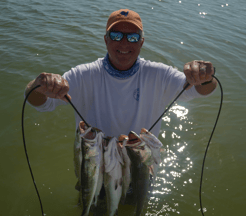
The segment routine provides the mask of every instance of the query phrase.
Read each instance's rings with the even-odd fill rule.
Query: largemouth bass
[[[82,160],[81,168],[80,183],[81,186],[80,195],[83,205],[83,209],[82,216],[88,216],[89,214],[90,208],[93,201],[98,184],[99,175],[99,171],[102,158],[102,141],[104,134],[97,129],[93,128],[87,128],[83,123],[80,124],[81,138]]]
[[[106,193],[108,215],[111,216],[118,215],[118,207],[122,193],[122,167],[123,161],[119,152],[119,151],[117,143],[117,139],[114,137],[109,141],[107,146],[104,146],[104,164],[105,168],[104,173],[104,185]]]
[[[151,155],[151,151],[149,147],[147,146],[145,142],[143,142],[137,134],[131,131],[128,136],[129,140],[126,145],[127,152],[129,157],[131,161],[131,168],[132,180],[133,192],[134,198],[136,202],[136,216],[140,216],[144,205],[145,200],[149,187],[149,182],[150,178],[149,171],[149,166],[153,165],[153,160]]]

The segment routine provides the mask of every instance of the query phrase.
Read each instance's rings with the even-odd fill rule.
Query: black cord
[[[223,91],[222,86],[219,80],[213,74],[213,76],[217,81],[219,84],[221,91],[221,98],[220,105],[216,120],[212,131],[206,148],[203,160],[202,167],[200,183],[199,196],[201,212],[203,216],[204,216],[204,214],[202,206],[202,200],[201,195],[202,185],[203,177],[205,162],[207,154],[208,149],[212,138],[216,127],[217,125],[218,120],[221,112],[223,101]],[[185,90],[189,85],[189,82],[184,88],[173,101],[165,110],[161,115],[151,127],[149,130],[150,131],[158,122],[162,117],[170,108],[173,104],[180,96]],[[215,69],[214,67],[214,71],[215,73]]]
[[[26,157],[30,172],[33,182],[35,188],[39,201],[41,209],[42,215],[43,216],[44,216],[44,213],[41,198],[38,191],[36,183],[34,177],[31,167],[27,151],[25,139],[24,126],[24,112],[26,103],[29,96],[33,91],[41,86],[42,85],[38,85],[32,89],[31,90],[26,96],[23,104],[22,113],[22,118],[21,122],[22,126],[22,133],[24,148],[25,153]],[[88,123],[87,123],[75,107],[67,96],[66,94],[65,97],[77,113],[80,117],[85,123],[87,127],[89,127]]]
[[[44,215],[41,199],[35,182],[34,175],[33,175],[30,163],[28,156],[25,140],[24,127],[24,111],[27,99],[31,93],[33,91],[39,87],[41,86],[39,85],[35,87],[26,95],[23,105],[22,112],[22,121],[21,119],[22,127],[22,133],[24,148],[26,156],[27,161],[31,175],[35,189],[38,197],[41,209],[42,215],[43,216],[44,216]]]
[[[222,86],[219,80],[214,76],[213,76],[217,81],[219,84],[221,92],[221,98],[220,105],[216,120],[211,134],[206,148],[203,161],[202,166],[201,176],[200,183],[199,195],[200,203],[201,212],[203,216],[204,216],[204,214],[202,206],[201,192],[202,188],[202,183],[204,170],[205,162],[206,157],[209,146],[217,124],[221,111],[223,102],[223,91]]]
[[[81,119],[83,120],[87,127],[91,127],[89,125],[82,116],[76,108],[66,94],[65,97],[74,109]]]
[[[151,127],[149,130],[149,131],[153,129],[153,128],[158,122],[162,117],[170,108],[173,104],[181,95],[186,89],[190,84],[188,82],[185,87],[183,89],[178,95],[166,109],[160,116],[156,121]],[[213,70],[214,68],[214,75],[216,70],[214,66]],[[212,76],[217,80],[218,80],[213,74]],[[204,83],[209,83],[213,81],[208,81],[210,82],[206,82]]]
[[[200,206],[202,215],[204,216],[204,213],[202,207],[201,191],[202,187],[202,182],[204,170],[205,161],[210,142],[212,138],[214,132],[219,118],[222,106],[223,100],[223,91],[222,86],[219,80],[214,76],[213,77],[218,81],[221,91],[221,99],[219,111],[211,134],[209,139],[207,147],[205,152],[203,161],[202,168],[200,183],[199,197],[200,199]],[[44,214],[41,200],[35,181],[32,171],[28,156],[27,150],[26,147],[24,129],[24,111],[27,99],[31,93],[33,91],[39,87],[41,86],[39,85],[35,87],[27,94],[23,104],[22,113],[22,132],[24,148],[26,156],[27,161],[32,178],[35,188],[37,195],[39,199],[42,215],[43,216]],[[162,114],[152,126],[149,130],[149,131],[152,130],[152,129],[162,117],[170,108],[173,104],[180,96],[186,89],[189,85],[189,82],[173,101],[165,110]],[[67,96],[66,94],[65,97],[77,113],[84,122],[89,128],[89,126],[87,123],[75,107]]]
[[[162,117],[170,108],[173,104],[180,96],[186,89],[190,84],[188,83],[178,95],[172,102],[165,110],[156,121],[151,127],[149,130],[149,131],[152,130],[152,129],[158,122]]]

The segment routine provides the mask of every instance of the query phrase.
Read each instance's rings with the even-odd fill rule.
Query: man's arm
[[[205,95],[210,94],[217,86],[217,81],[214,77],[213,79],[214,72],[214,68],[211,62],[202,61],[202,60],[199,61],[195,60],[184,65],[184,71],[186,78],[187,81],[185,85],[188,83],[190,84],[187,89],[187,90],[191,88],[194,85],[198,93]]]
[[[44,104],[47,101],[48,97],[52,98],[61,99],[65,101],[67,101],[65,97],[66,94],[71,101],[71,96],[66,93],[69,91],[69,85],[67,81],[62,76],[58,74],[46,73],[41,73],[36,79],[28,83],[28,84],[25,91],[25,95],[27,95],[32,89],[38,85],[40,85],[40,87],[36,89],[30,94],[28,98],[28,102],[34,106],[40,106]]]

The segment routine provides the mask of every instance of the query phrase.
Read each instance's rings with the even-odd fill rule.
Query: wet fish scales
[[[126,195],[129,188],[129,186],[131,182],[131,170],[130,172],[131,166],[131,162],[129,157],[127,153],[127,151],[125,145],[128,139],[129,138],[125,135],[120,135],[118,139],[120,142],[118,142],[118,148],[120,153],[123,160],[122,171],[122,187],[121,204],[124,204],[126,199]]]
[[[94,198],[93,203],[94,207],[97,207],[98,198],[100,194],[103,184],[104,167],[103,149],[103,147],[106,143],[107,142],[103,139],[101,148],[100,149],[101,156],[99,168],[99,173],[97,187],[96,189]]]
[[[134,132],[130,132],[128,136],[130,141],[131,140],[135,140],[137,141],[128,142],[127,146],[126,147],[128,155],[131,161],[131,168],[132,178],[133,192],[134,198],[136,202],[136,216],[140,216],[141,215],[145,200],[149,187],[149,181],[150,177],[149,172],[149,167],[153,162],[152,158],[151,157],[151,151],[144,142],[142,142],[138,135]]]
[[[157,170],[158,172],[159,165],[161,161],[160,152],[160,150],[163,145],[160,140],[147,130],[148,129],[142,128],[141,130],[140,137],[147,145],[151,150],[151,154],[153,159],[155,163],[154,163],[149,167],[150,169],[150,171],[153,176],[154,177],[153,182],[155,182],[155,179],[157,175]]]
[[[81,168],[81,194],[80,192],[82,202],[83,204],[83,209],[82,216],[88,216],[89,214],[90,208],[93,201],[97,185],[99,173],[99,166],[98,162],[99,158],[99,151],[98,154],[94,148],[91,152],[90,149],[87,144],[86,146],[85,140],[83,137],[81,142],[82,148],[82,152],[83,158]]]
[[[118,215],[118,207],[120,200],[122,192],[122,164],[123,162],[118,151],[117,146],[116,138],[112,138],[109,142],[107,146],[104,146],[104,151],[105,149],[104,156],[105,165],[104,180],[104,185],[106,193],[107,203],[108,214],[109,216],[113,216]]]
[[[82,160],[82,156],[81,141],[80,132],[79,127],[76,131],[74,145],[74,168],[75,174],[78,180],[78,182],[76,184],[75,189],[79,191],[80,191],[80,183],[79,181],[81,169]]]
[[[136,203],[137,207],[136,208],[136,216],[140,216],[143,208],[146,196],[148,191],[149,183],[149,170],[148,166],[141,162],[140,163],[140,158],[138,154],[136,152],[129,148],[127,148],[127,150],[129,157],[130,157],[132,166],[131,165],[132,179],[132,183],[134,199]]]
[[[116,175],[117,176],[121,176],[122,174],[121,170],[121,166],[122,165],[118,164],[117,165],[113,171],[104,175],[104,180],[106,193],[107,203],[108,214],[109,216],[113,216],[117,215],[118,211],[118,207],[120,200],[122,192],[122,185],[120,184],[121,180],[119,179],[114,179]]]
[[[95,203],[95,195],[98,185],[100,165],[102,162],[102,141],[103,133],[99,130],[95,128],[87,128],[84,123],[85,122],[80,122],[79,128],[80,128],[81,143],[82,155],[82,159],[80,179],[81,190],[80,191],[80,198],[83,204],[83,209],[82,216],[88,216],[93,201],[93,199]]]

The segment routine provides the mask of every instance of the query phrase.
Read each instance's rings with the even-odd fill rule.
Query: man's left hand
[[[191,88],[194,84],[196,86],[200,85],[205,82],[211,81],[213,79],[212,75],[214,75],[214,68],[211,62],[207,61],[198,60],[194,60],[194,61],[186,63],[183,70],[185,74],[187,82],[186,83],[184,86],[188,83],[190,84],[187,89],[187,90]]]

